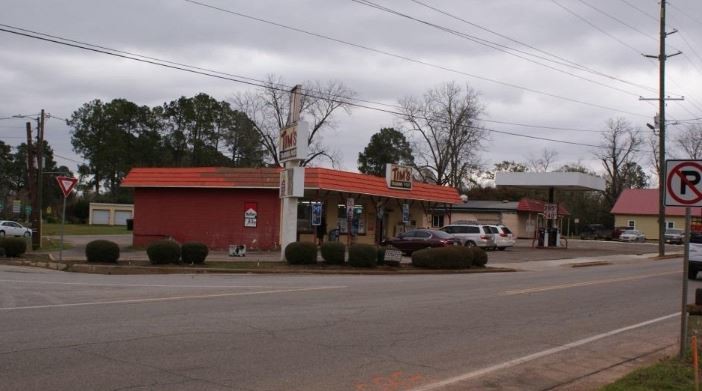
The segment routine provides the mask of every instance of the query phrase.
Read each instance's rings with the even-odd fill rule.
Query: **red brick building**
[[[280,204],[279,191],[280,169],[274,168],[251,169],[201,167],[197,168],[134,168],[124,180],[121,186],[134,188],[134,216],[133,245],[144,246],[155,240],[169,237],[179,241],[200,241],[212,248],[226,248],[232,244],[245,244],[248,248],[268,250],[279,248],[280,217]],[[454,188],[414,182],[411,190],[388,188],[385,178],[321,168],[305,168],[305,197],[298,202],[298,234],[301,240],[314,240],[316,227],[311,225],[309,214],[311,204],[318,202],[323,205],[325,226],[330,230],[338,227],[345,236],[346,199],[354,197],[357,235],[354,240],[363,243],[376,243],[384,237],[397,235],[397,231],[417,226],[431,226],[431,209],[444,208],[449,211],[453,204],[461,202],[458,193]],[[402,224],[401,210],[404,204],[409,205],[410,223]]]

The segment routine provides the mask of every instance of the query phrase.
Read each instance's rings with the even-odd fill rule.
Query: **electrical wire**
[[[424,20],[378,4],[368,0],[350,0],[356,3],[370,7],[401,17],[408,19],[482,45],[516,57],[551,70],[597,85],[633,96],[638,96],[641,94],[636,93],[578,75],[550,65],[510,52],[513,51],[553,63],[593,74],[617,81],[649,91],[655,91],[654,88],[626,81],[616,77],[592,70],[574,62],[546,52],[543,52],[549,56],[557,58],[561,61],[556,61],[549,58],[514,48],[481,38],[443,26]],[[511,40],[537,51],[542,52],[541,50],[480,26],[442,10],[417,0],[409,0],[444,15],[476,27],[480,28],[504,38]]]
[[[517,89],[536,94],[574,103],[629,115],[647,118],[649,116],[638,113],[635,113],[573,98],[531,88],[466,72],[399,54],[358,44],[332,37],[285,25],[279,23],[230,10],[193,0],[183,0],[183,1],[203,7],[230,14],[293,31],[357,48],[419,64],[480,80],[507,87]]]
[[[484,122],[501,124],[531,128],[537,128],[553,130],[575,131],[580,132],[603,132],[599,130],[563,127],[557,127],[545,125],[526,124],[514,122],[495,120],[484,118],[476,118]],[[79,46],[87,46],[96,47],[101,49],[100,53],[105,54],[104,51],[113,51],[119,53],[129,53],[129,56],[133,56],[150,59],[155,62],[164,62],[168,64],[177,64],[182,67],[191,68],[189,65],[147,56],[135,53],[131,53],[102,46],[69,39],[66,40]],[[349,101],[354,101],[387,107],[396,110],[402,110],[401,106],[355,98],[343,97],[339,97],[335,102],[348,104],[364,108],[376,109],[375,108],[354,104]],[[257,87],[273,88],[279,91],[287,92],[293,87],[283,84],[277,83],[272,87],[265,81],[247,77],[242,77],[248,80],[258,82]],[[51,37],[56,40],[64,40],[64,38],[58,36],[41,33],[25,29],[21,29],[21,31],[28,33]],[[191,67],[204,72],[210,72],[222,75],[234,75],[199,67]],[[315,95],[308,90],[303,89],[303,94],[315,98],[322,98]],[[51,114],[46,114],[49,118],[54,117],[61,120],[66,121],[66,118],[61,118]],[[391,113],[401,115],[396,111],[392,111]],[[11,26],[0,24],[0,26],[13,27]],[[237,82],[237,80],[226,79]],[[139,59],[132,59],[134,60],[139,61]],[[202,73],[206,76],[210,75]],[[157,63],[155,65],[161,65]]]
[[[132,60],[172,69],[179,70],[191,73],[254,86],[256,87],[271,88],[285,92],[289,91],[273,86],[258,84],[250,81],[242,80],[236,78],[213,74],[198,70],[188,69],[182,66],[160,63],[156,61],[139,58],[119,53],[113,53],[106,50],[88,47],[79,44],[68,42],[63,42],[56,39],[36,36],[26,32],[13,31],[5,28],[0,28],[0,31],[4,31],[9,33],[50,42],[75,48]],[[603,147],[598,145],[542,137],[511,132],[488,128],[480,128],[492,133],[504,134],[519,137],[552,142],[557,143],[590,147]],[[347,104],[351,106],[373,110],[387,113],[406,118],[406,114],[401,112],[355,103],[330,99],[335,102]],[[308,93],[303,93],[303,95],[319,98],[319,96],[312,95]],[[82,163],[62,156],[61,157],[75,162]]]

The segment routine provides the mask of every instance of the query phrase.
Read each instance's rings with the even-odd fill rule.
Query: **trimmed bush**
[[[320,249],[322,257],[327,264],[334,265],[343,265],[345,262],[345,257],[346,247],[343,243],[336,241],[338,242],[326,242],[322,244]]]
[[[204,264],[206,258],[209,252],[208,247],[204,243],[198,242],[184,242],[181,247],[181,257],[183,262],[187,263],[200,264]]]
[[[451,247],[446,247],[428,248],[416,251],[412,253],[412,266],[419,267],[437,269],[467,269],[472,266],[473,252],[470,248],[459,246],[453,246]]]
[[[349,265],[353,267],[375,267],[377,264],[377,251],[376,246],[368,244],[354,244],[349,247]]]
[[[286,246],[285,251],[284,251],[287,262],[292,265],[315,264],[317,263],[317,247],[315,243],[311,242],[292,242]]]
[[[180,260],[181,250],[180,246],[176,241],[170,240],[161,240],[151,243],[147,248],[147,254],[150,261],[153,265],[160,264],[176,263]]]
[[[471,261],[473,267],[485,267],[488,261],[488,255],[486,251],[478,247],[469,248],[472,257]]]
[[[377,265],[380,266],[385,265],[385,259],[384,261],[385,255],[386,247],[382,246],[378,246],[376,252],[377,250]]]
[[[10,257],[18,257],[22,255],[26,252],[27,246],[27,241],[23,238],[10,237],[0,238],[0,248],[4,248],[5,256]]]
[[[90,242],[86,245],[85,252],[86,258],[88,262],[99,262],[116,263],[120,255],[120,251],[118,245],[112,241],[104,240],[95,240]]]

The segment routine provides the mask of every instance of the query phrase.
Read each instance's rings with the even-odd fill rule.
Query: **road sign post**
[[[680,207],[686,207],[684,248],[682,282],[681,316],[680,339],[680,357],[684,356],[687,346],[687,307],[689,256],[689,241],[691,232],[691,207],[702,207],[702,160],[666,160],[665,193],[665,206]]]
[[[76,184],[78,179],[72,177],[58,176],[56,178],[59,186],[64,196],[63,202],[62,219],[60,234],[60,243],[59,258],[59,262],[62,262],[62,252],[64,244],[64,228],[65,222],[66,200],[69,195]]]

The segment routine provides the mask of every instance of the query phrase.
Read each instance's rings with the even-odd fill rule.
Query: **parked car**
[[[684,240],[684,233],[682,229],[678,229],[670,228],[665,231],[664,236],[664,240],[666,243],[677,244],[683,244]]]
[[[587,240],[585,239],[603,240],[611,240],[613,237],[613,230],[601,224],[588,224],[582,228],[580,235],[580,239]]]
[[[644,242],[646,239],[645,235],[641,232],[641,231],[633,229],[623,231],[619,238],[620,241],[629,242]]]
[[[411,255],[412,252],[429,247],[441,247],[452,246],[461,244],[460,240],[445,232],[439,230],[425,229],[415,229],[400,234],[395,238],[385,241],[385,245],[392,245],[407,255]]]
[[[699,272],[702,271],[702,232],[690,232],[689,244],[688,271],[688,279],[696,279]]]
[[[515,240],[513,234],[509,228],[503,225],[491,225],[490,227],[494,235],[495,246],[494,248],[502,251],[509,247],[515,246]]]
[[[465,246],[472,247],[476,246],[485,249],[491,249],[496,247],[495,240],[495,235],[488,225],[472,224],[451,224],[441,228],[441,230],[460,240],[461,244]]]
[[[612,240],[618,240],[620,236],[624,231],[632,229],[632,227],[626,226],[618,226],[620,227],[615,227],[612,231]]]
[[[10,236],[19,237],[23,237],[28,238],[32,236],[32,229],[25,227],[18,223],[13,221],[8,221],[2,220],[0,223],[0,237]]]

